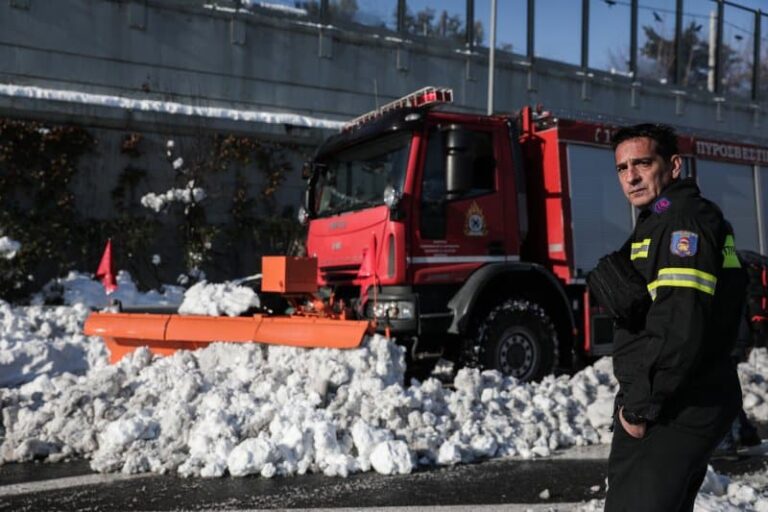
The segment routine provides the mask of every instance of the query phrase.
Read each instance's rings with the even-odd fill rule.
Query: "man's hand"
[[[631,424],[626,421],[623,414],[623,407],[621,407],[619,411],[619,417],[621,424],[624,429],[630,436],[634,438],[639,439],[643,438],[646,432],[646,423],[636,424],[638,425]]]

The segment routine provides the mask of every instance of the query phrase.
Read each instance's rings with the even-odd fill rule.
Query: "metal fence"
[[[768,100],[768,75],[768,13],[730,0],[498,0],[496,49],[532,62],[536,58],[563,62],[591,71],[625,76],[633,80],[652,81],[682,89],[693,89],[755,102]],[[362,26],[413,38],[432,38],[470,50],[488,48],[491,0],[211,0],[208,5],[245,9],[284,16],[305,17],[314,21],[355,29]]]

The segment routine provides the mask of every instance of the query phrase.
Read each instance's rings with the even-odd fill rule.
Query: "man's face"
[[[645,137],[639,137],[624,141],[618,145],[615,151],[616,165],[618,176],[623,192],[632,205],[639,208],[646,206],[658,198],[665,187],[680,174],[682,162],[679,155],[673,155],[669,161],[665,161],[656,151],[656,142],[652,139]]]

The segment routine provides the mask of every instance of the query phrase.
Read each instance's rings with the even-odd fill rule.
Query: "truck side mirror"
[[[448,199],[457,197],[468,191],[472,188],[472,171],[473,167],[471,147],[472,139],[471,134],[461,127],[453,125],[445,133],[445,146],[446,190]]]
[[[310,217],[314,216],[317,206],[315,203],[317,196],[316,186],[319,179],[320,174],[324,173],[327,168],[327,164],[319,163],[309,160],[302,165],[302,179],[307,182],[304,197],[304,209]]]
[[[305,189],[303,196],[303,204],[302,206],[304,210],[308,214],[313,211],[314,204],[314,192],[309,187]]]
[[[313,162],[309,160],[305,161],[302,167],[301,178],[306,181],[307,180],[312,176],[313,172]]]

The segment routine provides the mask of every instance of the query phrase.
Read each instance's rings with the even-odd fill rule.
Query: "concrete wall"
[[[86,0],[9,0],[0,4],[0,81],[139,98],[176,101],[188,104],[290,112],[335,119],[345,119],[427,84],[453,86],[460,107],[481,112],[486,108],[487,60],[483,50],[467,55],[461,47],[447,41],[397,35],[362,26],[355,30],[316,25],[302,17],[288,16],[264,9],[247,12],[222,11],[203,7],[202,2]],[[585,75],[577,68],[543,60],[528,63],[519,55],[498,53],[495,104],[498,111],[513,111],[525,104],[541,102],[549,109],[567,115],[633,120],[658,120],[695,130],[706,130],[763,143],[767,139],[760,125],[763,107],[733,98],[717,98],[707,92],[678,90],[657,84],[634,82],[626,77],[596,72]],[[0,98],[0,113],[63,112],[79,118],[110,118],[117,122],[143,122],[148,116],[135,113],[106,113],[93,108],[55,106]],[[239,129],[276,135],[287,135],[282,127],[248,126]],[[189,124],[187,119],[167,121],[172,126]]]
[[[139,100],[171,102],[194,106],[299,114],[317,119],[345,120],[426,85],[449,86],[455,90],[456,108],[484,114],[487,100],[487,53],[482,48],[472,53],[452,42],[396,34],[367,27],[321,26],[306,18],[258,8],[249,12],[206,8],[202,1],[156,0],[135,1],[121,0],[1,0],[0,15],[0,116],[78,123],[87,126],[99,141],[97,149],[83,160],[81,172],[73,185],[82,214],[101,219],[115,214],[108,199],[118,175],[130,162],[118,149],[125,134],[134,131],[145,134],[145,151],[136,164],[150,172],[140,192],[167,190],[171,181],[162,145],[169,138],[177,139],[192,153],[201,136],[217,133],[241,133],[297,145],[289,159],[293,166],[277,198],[281,206],[298,204],[303,184],[298,177],[301,159],[331,131],[285,123],[247,122],[210,114],[193,116],[82,101],[59,101],[42,92],[25,97],[15,95],[8,86],[30,86]],[[768,135],[763,117],[765,106],[699,91],[682,90],[595,71],[586,74],[576,67],[544,60],[526,62],[522,56],[497,52],[495,111],[512,112],[526,104],[540,103],[560,116],[630,122],[649,120],[669,123],[689,131],[768,146]],[[211,220],[227,222],[226,196],[232,183],[219,183],[209,201]],[[262,177],[255,166],[248,171],[253,190],[257,189]]]

